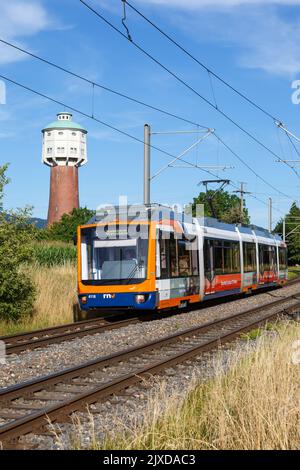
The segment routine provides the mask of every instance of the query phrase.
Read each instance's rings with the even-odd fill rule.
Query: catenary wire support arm
[[[286,128],[284,124],[281,122],[277,121],[276,124],[279,128],[283,130],[284,132],[292,137],[299,142],[300,142],[300,138]]]
[[[195,142],[167,164],[157,171],[150,179],[152,180],[158,176],[164,171],[168,168],[173,166],[174,163],[179,160],[185,155],[211,135],[214,131],[213,129],[208,130],[205,135],[196,140],[196,142]],[[190,164],[194,167],[196,165]]]

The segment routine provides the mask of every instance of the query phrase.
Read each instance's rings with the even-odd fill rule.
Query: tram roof
[[[88,224],[95,224],[100,222],[109,217],[112,221],[114,218],[121,218],[124,220],[132,221],[138,217],[140,221],[146,220],[158,221],[167,218],[187,223],[193,223],[194,218],[189,214],[178,211],[178,208],[155,203],[148,205],[138,204],[121,206],[117,205],[108,206],[104,206],[98,209],[95,215],[88,221]],[[200,226],[233,232],[236,232],[236,227],[238,227],[239,232],[245,234],[253,235],[253,231],[257,236],[267,238],[271,240],[277,240],[282,241],[282,238],[277,234],[272,234],[266,229],[255,225],[235,224],[229,224],[211,217],[205,217],[198,219]]]

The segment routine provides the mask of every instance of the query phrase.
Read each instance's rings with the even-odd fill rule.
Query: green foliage
[[[31,243],[33,234],[31,227],[28,223],[28,219],[29,209],[15,213],[8,213],[0,212],[0,318],[14,320],[31,313],[33,308],[34,294],[35,293],[33,284],[25,272],[21,272],[20,267],[25,263],[31,261],[32,257]],[[2,168],[3,181],[8,181]],[[1,200],[3,195],[3,188],[5,182],[0,190]]]
[[[300,210],[295,201],[291,207],[289,213],[285,216],[286,222],[286,231],[288,250],[288,261],[290,265],[300,264]],[[283,218],[277,224],[273,232],[283,235]]]
[[[7,167],[8,169],[8,164],[6,164],[1,167],[0,165],[0,211],[3,211],[3,190],[5,185],[9,183],[9,178],[7,178],[6,173]]]
[[[244,207],[243,216],[241,215],[240,206],[240,200],[237,195],[233,195],[224,190],[218,191],[209,190],[207,193],[203,192],[199,193],[197,197],[193,199],[192,207],[193,215],[196,215],[196,204],[204,204],[204,215],[208,217],[214,217],[209,203],[209,199],[211,199],[216,216],[216,218],[224,222],[229,223],[239,223],[250,224],[250,218],[248,213],[248,209]]]
[[[20,271],[21,265],[32,260],[32,253],[31,242],[34,236],[34,228],[27,222],[30,215],[30,208],[15,213],[9,212],[4,212],[2,204],[4,188],[9,181],[6,175],[7,165],[0,167],[0,168],[0,318],[14,320],[32,312],[34,299],[34,287],[26,272]]]
[[[63,265],[69,263],[75,263],[76,259],[77,251],[75,246],[69,244],[59,243],[45,243],[42,242],[38,243],[33,243],[33,259],[38,265],[50,267],[54,266]]]
[[[77,227],[86,223],[95,213],[95,211],[90,210],[86,208],[75,208],[72,212],[68,214],[64,214],[59,222],[55,222],[49,227],[45,229],[39,231],[38,239],[43,240],[53,240],[67,242],[71,242],[77,231]]]
[[[262,334],[263,330],[259,328],[255,329],[254,329],[247,333],[245,333],[241,335],[241,339],[244,340],[248,341],[251,340],[255,340],[259,338]]]

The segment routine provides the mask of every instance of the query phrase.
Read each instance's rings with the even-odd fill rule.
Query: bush
[[[0,318],[7,320],[16,320],[21,317],[32,313],[35,296],[35,289],[31,280],[27,274],[20,271],[21,266],[32,259],[32,253],[31,242],[34,238],[36,229],[29,222],[30,212],[30,208],[14,213],[8,213],[3,210],[3,198],[5,185],[9,183],[9,179],[6,175],[8,165],[4,165],[0,167]]]
[[[36,263],[40,265],[49,267],[63,265],[69,263],[75,263],[77,251],[75,246],[70,245],[66,244],[44,243],[35,243],[33,246],[33,259]]]
[[[54,222],[51,226],[46,228],[39,231],[37,238],[40,240],[52,240],[66,242],[71,242],[74,236],[76,235],[78,226],[87,223],[90,218],[95,214],[95,211],[90,210],[86,208],[75,208],[68,214],[64,214],[59,222]]]
[[[31,245],[32,235],[32,229],[28,222],[28,212],[24,211],[17,214],[8,214],[0,213],[0,318],[16,320],[22,316],[32,314],[35,291],[32,281],[24,272],[20,272],[20,266],[31,260],[33,255]]]

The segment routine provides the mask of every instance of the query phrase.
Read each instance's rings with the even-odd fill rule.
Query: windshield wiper
[[[143,266],[139,264],[136,264],[136,265],[132,270],[127,278],[125,278],[125,284],[128,284],[130,280],[134,277],[137,270]]]

